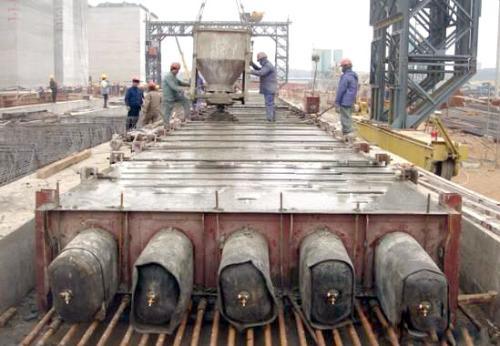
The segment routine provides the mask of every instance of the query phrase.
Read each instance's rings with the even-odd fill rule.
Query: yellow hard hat
[[[107,75],[106,74],[102,74],[101,77],[101,79],[107,79]]]
[[[49,79],[54,79],[54,75],[49,75]]]

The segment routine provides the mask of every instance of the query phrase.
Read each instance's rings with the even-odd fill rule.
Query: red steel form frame
[[[208,212],[204,213],[111,211],[85,211],[57,210],[57,190],[43,190],[37,193],[36,230],[36,242],[37,270],[36,285],[39,306],[45,310],[49,307],[49,286],[47,280],[47,267],[61,249],[79,232],[89,228],[99,228],[112,233],[118,241],[121,276],[120,292],[129,292],[131,284],[131,268],[145,246],[157,231],[171,227],[181,230],[190,238],[194,245],[195,267],[194,280],[196,285],[211,288],[215,288],[223,241],[233,232],[246,227],[257,231],[266,237],[270,248],[271,275],[275,285],[280,288],[288,288],[296,285],[298,275],[299,247],[303,238],[318,229],[327,229],[339,236],[343,241],[355,267],[358,285],[367,293],[373,293],[373,253],[379,239],[388,233],[402,231],[411,235],[417,240],[443,271],[449,281],[450,305],[453,322],[457,307],[461,216],[460,212],[461,196],[454,194],[440,195],[440,203],[449,208],[449,214],[370,214],[356,213],[352,214],[248,213],[224,213]]]

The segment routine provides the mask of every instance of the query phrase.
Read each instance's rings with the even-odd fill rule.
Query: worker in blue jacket
[[[127,122],[127,130],[135,128],[138,120],[142,104],[143,104],[143,91],[139,87],[140,80],[137,78],[132,78],[132,85],[127,91],[125,97],[125,103],[128,109]]]
[[[275,105],[274,101],[277,90],[277,79],[276,70],[274,66],[269,62],[267,56],[264,52],[257,53],[257,60],[260,66],[259,66],[252,62],[251,64],[254,69],[249,72],[253,75],[260,76],[260,93],[264,95],[265,104],[266,108],[266,117],[269,122],[273,122],[276,120],[275,109]]]
[[[353,106],[356,100],[358,87],[358,76],[352,69],[352,63],[350,59],[344,58],[340,63],[343,73],[340,79],[337,91],[335,104],[338,112],[341,116],[342,135],[347,136],[353,132],[352,119],[352,114]]]

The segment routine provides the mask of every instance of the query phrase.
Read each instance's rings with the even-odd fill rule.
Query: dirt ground
[[[496,200],[500,200],[500,143],[495,143],[490,139],[475,136],[454,131],[452,134],[453,139],[458,142],[463,143],[468,146],[469,155],[468,159],[464,162],[458,176],[451,179],[455,182],[469,189]]]

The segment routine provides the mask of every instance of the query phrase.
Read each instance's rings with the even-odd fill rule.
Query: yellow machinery
[[[381,148],[401,157],[416,165],[443,177],[449,179],[458,174],[460,162],[467,158],[467,147],[452,141],[443,124],[438,117],[430,117],[429,124],[435,129],[430,133],[409,129],[395,129],[391,128],[386,124],[378,124],[362,118],[355,119],[358,135],[369,142],[373,143]]]

